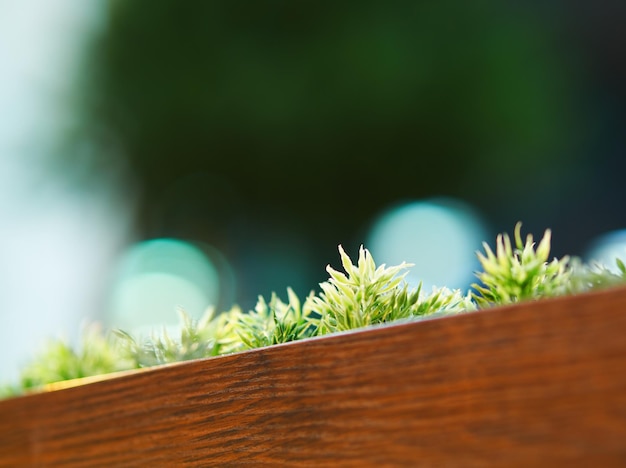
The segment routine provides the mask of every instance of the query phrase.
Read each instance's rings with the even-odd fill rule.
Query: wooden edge
[[[74,466],[167,464],[225,465],[249,462],[258,465],[415,465],[499,465],[519,466],[581,463],[586,466],[621,466],[626,460],[626,289],[615,289],[403,324],[395,324],[137,372],[69,388],[0,401],[0,466],[19,466],[31,464]]]

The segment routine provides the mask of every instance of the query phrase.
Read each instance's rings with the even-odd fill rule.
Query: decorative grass
[[[497,235],[495,252],[484,242],[484,253],[476,253],[483,269],[475,274],[478,280],[469,291],[451,290],[445,287],[424,291],[421,284],[412,290],[404,279],[412,265],[405,263],[396,266],[376,265],[369,251],[361,246],[357,263],[353,262],[340,245],[339,250],[343,272],[327,267],[330,279],[320,284],[320,291],[312,293],[303,301],[288,287],[286,303],[273,292],[268,302],[260,296],[254,309],[245,313],[237,306],[217,314],[211,307],[200,320],[195,320],[181,310],[180,337],[171,337],[165,330],[148,337],[136,337],[122,330],[105,331],[92,327],[86,330],[80,347],[74,348],[61,341],[50,341],[38,357],[23,369],[19,383],[2,389],[2,396],[16,395],[54,382],[231,353],[399,320],[407,321],[434,314],[453,314],[470,312],[482,308],[577,293],[626,283],[626,266],[617,258],[617,274],[600,264],[584,264],[580,259],[567,257],[550,259],[551,231],[547,230],[537,246],[531,234],[522,239],[520,222],[515,227],[513,240],[506,234]]]

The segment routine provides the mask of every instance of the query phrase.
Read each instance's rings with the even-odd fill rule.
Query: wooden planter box
[[[166,366],[65,389],[0,401],[0,466],[112,466],[251,465],[406,466],[626,466],[626,289],[617,289],[399,325],[391,325],[251,351],[245,353]]]

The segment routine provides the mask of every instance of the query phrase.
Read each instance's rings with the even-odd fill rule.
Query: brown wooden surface
[[[626,466],[626,290],[622,289],[382,328],[317,339],[235,355],[180,364],[72,388],[0,402],[0,466],[42,465],[47,466],[184,466],[275,465],[380,466]]]

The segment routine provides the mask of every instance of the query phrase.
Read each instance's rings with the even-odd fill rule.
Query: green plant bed
[[[465,313],[495,306],[579,293],[626,283],[626,269],[622,260],[616,259],[618,273],[613,272],[600,264],[585,264],[576,258],[550,259],[551,232],[547,230],[539,243],[535,245],[532,235],[522,238],[519,222],[512,239],[506,234],[498,235],[493,251],[485,242],[484,253],[477,253],[482,269],[476,273],[478,281],[469,291],[453,290],[443,287],[424,292],[421,285],[411,290],[404,278],[411,265],[405,263],[395,266],[376,265],[368,250],[361,247],[356,265],[340,246],[339,250],[343,272],[328,266],[329,279],[319,285],[321,290],[302,300],[288,287],[285,301],[274,293],[268,301],[261,296],[253,310],[245,313],[237,306],[218,314],[211,308],[201,320],[193,320],[182,310],[180,336],[174,339],[164,331],[148,337],[137,337],[121,330],[103,331],[95,326],[86,330],[81,345],[76,349],[61,341],[51,342],[33,362],[23,369],[19,383],[4,389],[4,396],[18,395],[24,392],[60,387],[59,382],[151,367],[159,365],[233,353],[391,322],[411,321],[437,314],[444,315]]]

